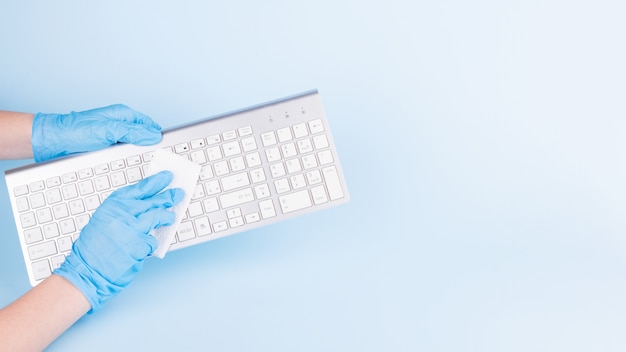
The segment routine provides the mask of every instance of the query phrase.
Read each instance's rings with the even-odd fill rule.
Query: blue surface
[[[626,66],[624,6],[622,1],[357,1],[318,1],[312,2],[198,1],[16,2],[0,5],[0,107],[6,110],[64,112],[124,102],[168,127],[314,88],[321,93],[352,196],[348,205],[169,254],[164,261],[150,260],[135,282],[98,313],[82,319],[48,349],[52,351],[168,350],[211,351],[617,351],[626,350],[626,159]],[[29,289],[4,186],[1,186],[0,305],[6,305]],[[2,170],[24,162],[0,162]]]

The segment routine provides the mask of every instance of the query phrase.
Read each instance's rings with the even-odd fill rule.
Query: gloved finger
[[[151,210],[160,208],[163,209],[171,208],[180,202],[184,197],[184,191],[179,188],[174,189],[167,189],[151,197],[143,199],[128,199],[118,200],[120,203],[120,208],[123,208],[126,213],[136,217]]]
[[[138,216],[136,224],[137,228],[144,229],[144,233],[148,233],[152,230],[158,228],[162,226],[167,226],[172,225],[175,221],[175,213],[169,210],[160,208],[158,209],[153,209]]]
[[[165,188],[173,180],[173,174],[169,171],[165,170],[148,177],[134,184],[127,186],[121,188],[112,193],[110,197],[115,197],[121,199],[145,199],[153,196]]]
[[[161,126],[159,125],[153,120],[148,116],[140,112],[136,111],[125,105],[121,104],[112,105],[87,111],[82,113],[92,115],[98,115],[109,118],[114,120],[118,120],[131,122],[145,125],[161,131]]]
[[[125,143],[129,143],[137,145],[152,145],[161,141],[162,135],[160,130],[148,125],[138,124],[131,122],[123,122],[111,120],[107,122],[105,138],[111,145],[120,142]]]

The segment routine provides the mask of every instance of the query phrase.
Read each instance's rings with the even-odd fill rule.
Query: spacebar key
[[[225,194],[220,196],[220,201],[224,209],[229,207],[238,205],[249,202],[254,200],[254,196],[253,193],[252,188],[248,188]]]

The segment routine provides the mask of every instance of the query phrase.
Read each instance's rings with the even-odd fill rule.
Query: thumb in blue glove
[[[121,188],[111,194],[96,210],[87,225],[83,228],[70,253],[64,262],[54,273],[65,278],[80,290],[90,302],[92,308],[90,313],[99,309],[102,304],[128,286],[136,274],[141,270],[145,258],[155,250],[159,243],[149,232],[159,227],[171,225],[175,220],[175,214],[168,209],[181,201],[185,193],[180,189],[170,189],[160,192],[172,181],[173,175],[168,171],[162,171],[135,184]]]
[[[39,162],[74,153],[98,150],[119,142],[141,145],[150,145],[158,143],[161,139],[161,127],[149,117],[124,105],[119,104],[81,112],[72,112],[68,114],[48,114],[38,113],[34,115],[31,139],[35,162]]]

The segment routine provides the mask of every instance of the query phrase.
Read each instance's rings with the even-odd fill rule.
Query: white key
[[[79,179],[83,179],[92,177],[94,174],[93,170],[90,168],[85,168],[87,169],[80,170],[78,175],[79,177]]]
[[[291,176],[290,179],[291,184],[293,189],[296,190],[302,188],[306,186],[306,182],[303,174],[296,174],[298,175]]]
[[[83,229],[87,224],[89,221],[90,217],[91,216],[87,213],[79,215],[75,218],[76,222],[77,230],[79,231]]]
[[[305,170],[311,169],[317,167],[318,165],[315,157],[314,154],[309,154],[311,155],[306,155],[302,157],[302,163]]]
[[[290,130],[289,127],[285,127],[285,128],[278,129],[276,132],[278,137],[278,141],[282,143],[288,141],[292,140],[293,138]]]
[[[90,196],[85,198],[85,204],[87,211],[92,211],[96,209],[101,203],[100,202],[99,196],[96,194]]]
[[[27,197],[16,198],[16,203],[18,210],[18,212],[23,212],[27,210],[29,210],[29,205]]]
[[[71,172],[71,173],[64,174],[62,177],[63,183],[69,183],[74,182],[78,180],[77,174],[75,172]]]
[[[95,189],[99,192],[109,189],[111,186],[109,179],[106,175],[102,175],[102,176],[97,177],[94,179]]]
[[[255,186],[254,190],[257,197],[257,199],[261,199],[266,198],[270,196],[270,192],[269,187],[267,184],[261,184],[256,186]]]
[[[204,212],[202,208],[202,206],[200,202],[191,202],[187,209],[188,212],[188,216],[191,218],[199,216],[203,214]]]
[[[282,163],[271,164],[270,169],[271,173],[274,178],[280,177],[285,175],[286,173],[285,169]]]
[[[243,157],[240,156],[229,160],[229,162],[232,172],[235,172],[243,170],[246,168]]]
[[[142,179],[141,169],[138,167],[129,168],[126,172],[127,179],[129,183],[133,183],[138,181]]]
[[[274,147],[272,148],[266,149],[266,155],[268,162],[272,162],[280,160],[281,158],[280,152],[278,147]]]
[[[298,153],[296,147],[294,143],[288,143],[281,146],[281,149],[283,153],[284,158],[289,158],[297,155]]]
[[[325,165],[333,163],[334,162],[331,151],[329,150],[325,150],[318,153],[318,157],[319,159],[320,165]]]
[[[206,182],[204,185],[206,190],[206,194],[209,195],[211,195],[216,194],[221,192],[221,189],[218,180],[213,180]]]
[[[141,164],[141,158],[139,155],[136,155],[126,158],[126,162],[129,167]]]
[[[224,157],[229,157],[240,154],[241,153],[241,149],[238,141],[234,141],[233,142],[225,143],[223,146]]]
[[[247,223],[251,223],[260,221],[260,216],[258,212],[252,212],[254,213],[247,214],[245,217],[246,224]]]
[[[47,208],[41,208],[36,210],[36,215],[38,223],[42,224],[53,220],[52,213],[50,208],[46,207]]]
[[[276,137],[273,131],[268,131],[270,132],[263,133],[261,136],[262,144],[266,147],[273,145],[275,145],[277,142]]]
[[[220,146],[213,146],[215,147],[208,148],[206,151],[207,157],[209,161],[213,161],[221,159],[223,156],[219,147]]]
[[[223,191],[229,191],[241,187],[249,185],[250,181],[246,172],[242,172],[240,173],[227,176],[221,179]]]
[[[239,227],[240,226],[244,225],[244,222],[242,217],[240,216],[238,217],[237,217],[229,219],[229,223],[231,228]]]
[[[301,123],[293,126],[293,130],[295,138],[300,138],[308,135],[308,131],[305,123]]]
[[[48,188],[59,186],[61,185],[61,178],[57,176],[56,177],[52,177],[46,180],[46,184]]]
[[[321,119],[317,119],[315,120],[309,121],[309,123],[308,124],[311,131],[311,134],[314,134],[319,133],[324,131],[324,127]]]
[[[88,179],[89,180],[82,181],[78,183],[78,187],[80,194],[81,195],[85,195],[90,194],[94,192],[94,189],[92,181]]]
[[[56,205],[52,207],[52,209],[55,219],[60,219],[69,216],[69,212],[66,204],[65,203],[61,203]]]
[[[313,143],[315,147],[315,149],[320,149],[327,148],[329,145],[328,139],[327,139],[326,135],[322,134],[323,135],[320,135],[313,137]]]
[[[56,245],[54,240],[27,247],[28,248],[29,256],[31,260],[35,260],[52,255],[57,253]]]
[[[205,193],[202,184],[197,184],[194,189],[194,192],[192,196],[192,200],[193,200],[205,197]]]
[[[232,209],[228,209],[226,213],[228,218],[230,219],[231,218],[240,217],[242,213],[240,208],[234,208]]]
[[[72,246],[72,240],[71,236],[65,236],[58,239],[57,238],[57,243],[59,252],[66,252],[71,250]]]
[[[20,220],[22,227],[22,228],[26,228],[31,227],[36,225],[36,220],[34,212],[26,212],[28,213],[24,213],[20,214]]]
[[[125,164],[124,160],[123,160],[119,159],[121,160],[116,160],[110,163],[111,170],[114,171],[119,170],[125,168]]]
[[[214,232],[218,232],[223,231],[228,229],[228,225],[226,221],[221,221],[213,224],[213,228]]]
[[[85,208],[84,203],[82,199],[77,199],[70,202],[69,201],[69,205],[70,213],[73,215],[79,214],[85,212]]]
[[[201,139],[196,139],[191,141],[191,147],[192,149],[196,149],[203,148],[206,144],[203,138],[199,138]]]
[[[250,171],[250,175],[252,182],[252,183],[256,183],[265,181],[266,179],[265,173],[263,169],[264,168],[259,168]]]
[[[61,198],[61,190],[58,188],[54,188],[46,191],[46,200],[48,200],[48,204],[52,204],[60,202],[64,198]]]
[[[62,234],[68,234],[76,231],[74,220],[71,218],[67,219],[66,219],[59,222],[60,228]]]
[[[63,194],[63,198],[67,200],[74,198],[78,196],[78,192],[75,184],[70,184],[66,185],[61,188]]]
[[[208,198],[203,200],[203,202],[204,208],[207,213],[210,213],[219,210],[219,205],[216,197],[211,197],[213,198]]]
[[[277,193],[280,194],[287,192],[291,190],[290,187],[288,180],[285,178],[277,180],[274,183],[276,190]]]
[[[331,200],[339,199],[344,197],[344,194],[342,188],[337,171],[335,166],[331,166],[323,169],[322,170],[323,175],[326,182],[326,187],[327,185],[329,195]]]
[[[52,270],[54,270],[60,267],[63,262],[64,262],[66,257],[65,256],[65,255],[60,254],[62,255],[53,256],[55,257],[50,258],[51,266],[52,266]]]
[[[254,200],[254,196],[251,188],[246,188],[241,190],[236,191],[222,195],[219,198],[223,208],[227,208],[238,205],[246,203]]]
[[[313,196],[313,201],[316,205],[328,202],[327,194],[323,185],[318,186],[314,187],[311,190],[312,198]]]
[[[194,224],[197,231],[197,234],[200,238],[200,236],[204,236],[210,234],[211,234],[211,228],[208,217],[205,216],[194,220]]]
[[[218,162],[213,165],[214,169],[215,176],[221,176],[229,173],[229,169],[228,164],[226,161],[222,161]]]
[[[295,158],[293,159],[287,160],[285,163],[287,170],[287,172],[291,174],[292,173],[300,172],[302,169],[299,159]]]
[[[207,137],[207,144],[210,145],[217,144],[221,142],[221,138],[219,134],[215,134]]]
[[[116,172],[111,174],[111,185],[116,188],[126,184],[126,178],[124,173],[123,171],[121,172]]]
[[[14,190],[14,194],[17,198],[17,196],[25,195],[29,192],[28,190],[28,186],[24,185],[13,188],[15,189]]]
[[[108,164],[100,164],[102,165],[95,166],[94,169],[95,174],[98,175],[104,174],[109,172],[110,170],[110,168]]]
[[[307,189],[293,193],[289,194],[279,197],[279,201],[283,213],[287,213],[313,206]]]
[[[298,149],[300,154],[304,154],[313,151],[313,148],[311,142],[309,138],[305,138],[307,139],[299,140],[297,143]]]
[[[33,273],[33,278],[36,280],[42,280],[51,275],[51,270],[47,259],[43,259],[45,260],[38,261],[31,264],[32,269]]]
[[[184,221],[182,222],[181,222],[177,230],[177,232],[178,240],[182,242],[182,241],[186,241],[192,239],[196,237],[193,227],[193,225],[191,221]]]
[[[307,180],[310,185],[314,185],[322,182],[321,174],[319,170],[313,170],[306,173]]]
[[[45,186],[43,181],[37,181],[32,183],[31,183],[29,187],[31,192],[37,192],[41,191],[45,189]]]
[[[174,148],[175,153],[179,154],[187,152],[190,148],[188,143],[182,143],[175,145]]]
[[[146,163],[150,161],[154,158],[154,151],[150,151],[150,152],[143,153],[142,156],[143,159]]]
[[[199,179],[203,181],[214,177],[214,175],[210,165],[204,165],[201,169],[199,177]]]
[[[207,163],[207,159],[205,155],[203,150],[198,150],[191,153],[190,154],[191,161],[192,161],[200,165],[203,165]]]
[[[44,194],[42,193],[38,193],[30,195],[30,202],[31,206],[33,209],[41,207],[45,205],[46,204],[45,201]]]
[[[263,201],[259,202],[259,207],[261,214],[262,218],[264,219],[276,216],[275,208],[272,199],[268,199]]]
[[[46,238],[47,239],[53,238],[59,236],[59,231],[58,227],[56,223],[49,223],[43,226],[43,231]]]
[[[43,235],[42,231],[40,227],[33,227],[35,228],[31,228],[24,231],[24,239],[26,243],[27,244],[31,244],[43,240]]]
[[[236,130],[230,130],[222,133],[223,140],[226,141],[235,139],[237,136]]]
[[[261,165],[261,161],[260,156],[258,152],[253,152],[255,153],[247,154],[246,156],[246,160],[248,167],[253,168],[251,167],[255,167]]]
[[[239,135],[242,137],[247,136],[252,134],[253,132],[252,126],[245,126],[238,129]]]
[[[257,149],[257,145],[255,141],[254,137],[248,137],[241,140],[242,146],[242,150],[245,152],[249,152]]]

